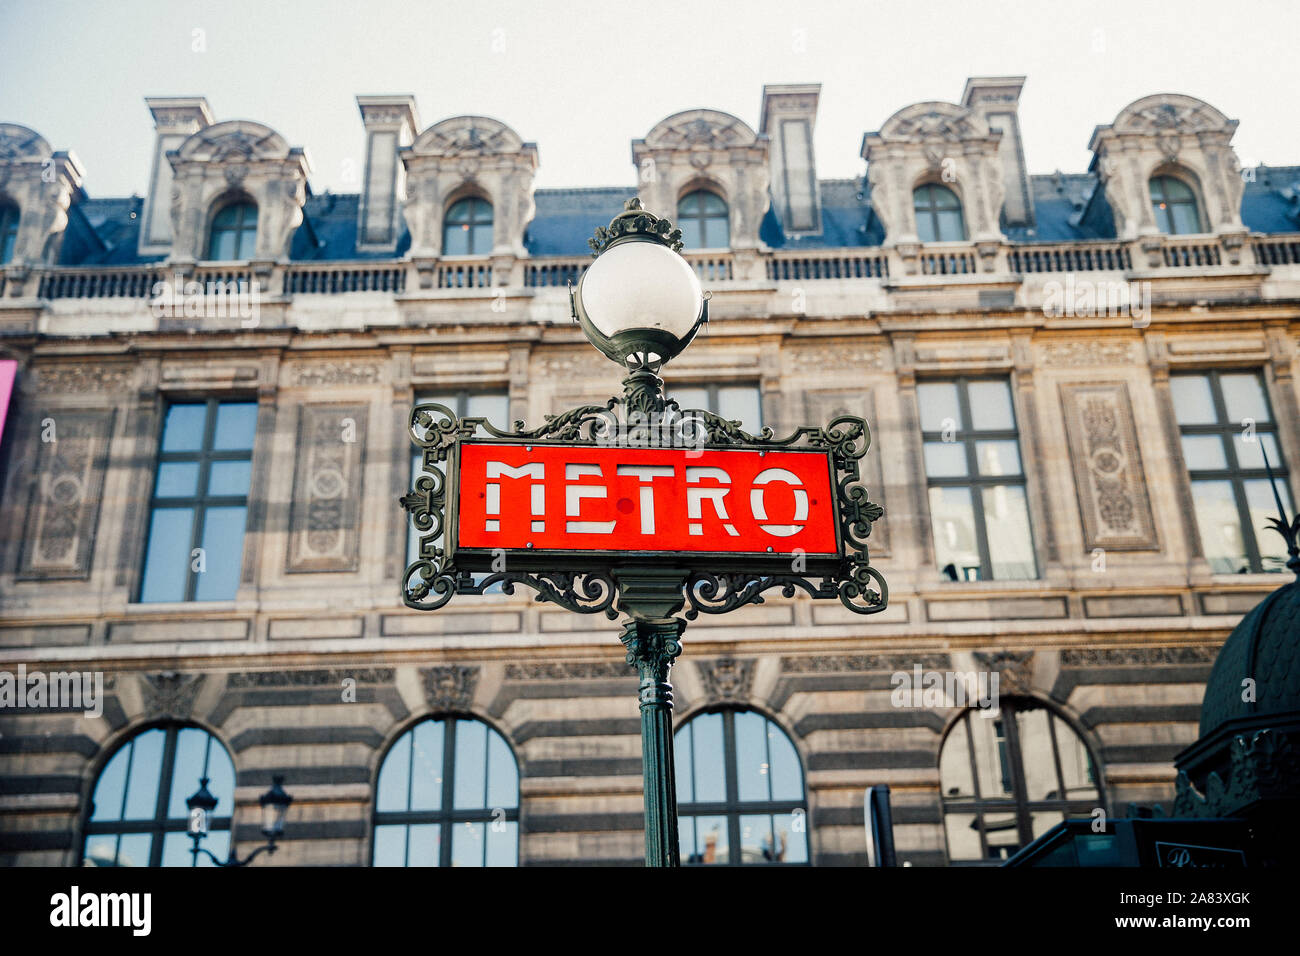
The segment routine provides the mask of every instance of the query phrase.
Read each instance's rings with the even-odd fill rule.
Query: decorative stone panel
[[[114,409],[64,409],[42,411],[35,424],[36,459],[19,570],[21,578],[58,579],[86,579],[89,575],[115,413]]]
[[[287,568],[288,572],[356,571],[359,561],[359,533],[358,522],[363,483],[362,474],[368,407],[364,405],[301,405]]]
[[[1158,233],[1148,185],[1152,176],[1168,173],[1187,181],[1198,195],[1207,232],[1223,234],[1244,234],[1240,210],[1245,185],[1231,141],[1238,124],[1213,107],[1194,97],[1175,94],[1158,94],[1141,98],[1122,109],[1113,124],[1098,126],[1088,147],[1094,154],[1093,168],[1098,172],[1121,240]]]
[[[1158,546],[1127,386],[1123,383],[1062,384],[1061,392],[1068,444],[1076,478],[1076,488],[1084,529],[1085,548],[1090,551],[1095,548],[1130,550],[1154,549]]]

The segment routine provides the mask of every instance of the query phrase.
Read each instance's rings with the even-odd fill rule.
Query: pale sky
[[[313,190],[358,191],[346,170],[361,168],[363,132],[354,98],[356,94],[413,93],[423,126],[469,112],[499,118],[540,148],[537,188],[633,184],[630,144],[671,113],[700,106],[724,110],[757,128],[763,83],[821,82],[815,146],[820,179],[860,176],[860,139],[900,108],[922,100],[958,100],[968,75],[1027,75],[1019,109],[1029,171],[1085,171],[1090,133],[1134,99],[1155,92],[1181,92],[1202,98],[1241,122],[1235,144],[1243,164],[1300,165],[1300,58],[1295,52],[1298,4],[1284,0],[1025,2],[745,0],[741,2],[496,0],[472,3],[227,0],[76,2],[69,0],[0,0],[0,121],[30,126],[57,148],[76,151],[86,169],[86,189],[93,197],[124,196],[146,189],[153,135],[145,95],[205,95],[217,120],[253,119],[273,127],[311,156]]]

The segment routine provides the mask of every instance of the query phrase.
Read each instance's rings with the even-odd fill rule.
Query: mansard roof
[[[1058,173],[1030,176],[1037,226],[1006,229],[1009,240],[1021,242],[1051,242],[1115,238],[1115,225],[1094,173]],[[634,186],[535,190],[536,215],[525,231],[525,247],[532,256],[578,256],[590,253],[586,242],[597,226],[605,225],[637,191]],[[137,197],[82,200],[71,208],[67,235],[60,254],[60,265],[122,265],[160,261],[161,256],[138,256],[136,246],[143,201]],[[759,230],[762,241],[772,248],[813,249],[878,246],[884,235],[869,206],[870,186],[862,179],[820,180],[823,209],[823,230],[820,235],[786,238],[778,218],[770,209]],[[356,251],[357,195],[326,193],[307,196],[303,225],[296,231],[289,254],[293,261],[390,259],[394,254]],[[1285,233],[1300,230],[1300,166],[1260,167],[1246,184],[1241,213],[1246,228],[1261,233]],[[395,254],[402,257],[410,244],[409,236],[404,229]]]

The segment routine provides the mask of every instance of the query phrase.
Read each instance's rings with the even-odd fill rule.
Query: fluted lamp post
[[[241,861],[235,853],[233,831],[228,857],[224,862],[200,844],[208,834],[212,813],[219,801],[208,789],[209,778],[205,777],[200,780],[200,789],[185,801],[189,812],[188,830],[193,841],[191,852],[196,863],[198,853],[204,853],[217,867],[236,867],[248,865],[259,853],[273,854],[277,850],[276,842],[283,834],[284,824],[288,808],[294,799],[282,789],[284,777],[276,775],[271,786],[259,799],[263,818],[262,832],[269,842],[256,848]]]
[[[626,201],[625,210],[589,241],[596,257],[570,294],[572,313],[593,346],[626,369],[624,407],[630,421],[652,426],[667,409],[659,368],[686,348],[708,317],[708,302],[693,267],[680,255],[682,233],[667,220],[650,214],[636,198]],[[680,866],[673,748],[671,666],[680,652],[685,622],[672,616],[682,605],[681,585],[686,569],[658,567],[621,567],[611,572],[620,585],[621,607],[629,616],[620,639],[628,650],[627,659],[637,670],[639,679],[647,866]]]

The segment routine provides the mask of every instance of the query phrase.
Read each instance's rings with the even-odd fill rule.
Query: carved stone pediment
[[[516,132],[498,120],[481,116],[460,116],[441,121],[428,128],[416,138],[409,151],[412,156],[440,156],[447,157],[472,156],[520,152],[526,145]]]
[[[723,112],[705,109],[697,109],[673,115],[660,122],[647,135],[644,142],[648,149],[678,149],[698,147],[713,149],[723,149],[754,144],[756,137],[755,132],[739,118]]]
[[[20,125],[4,123],[0,125],[0,163],[11,163],[21,161],[35,161],[40,162],[51,157],[53,152],[47,141],[33,130]]]
[[[184,141],[176,152],[182,161],[222,163],[252,162],[262,160],[280,160],[288,158],[291,148],[282,136],[268,127],[258,123],[243,120],[218,123],[197,132]]]

